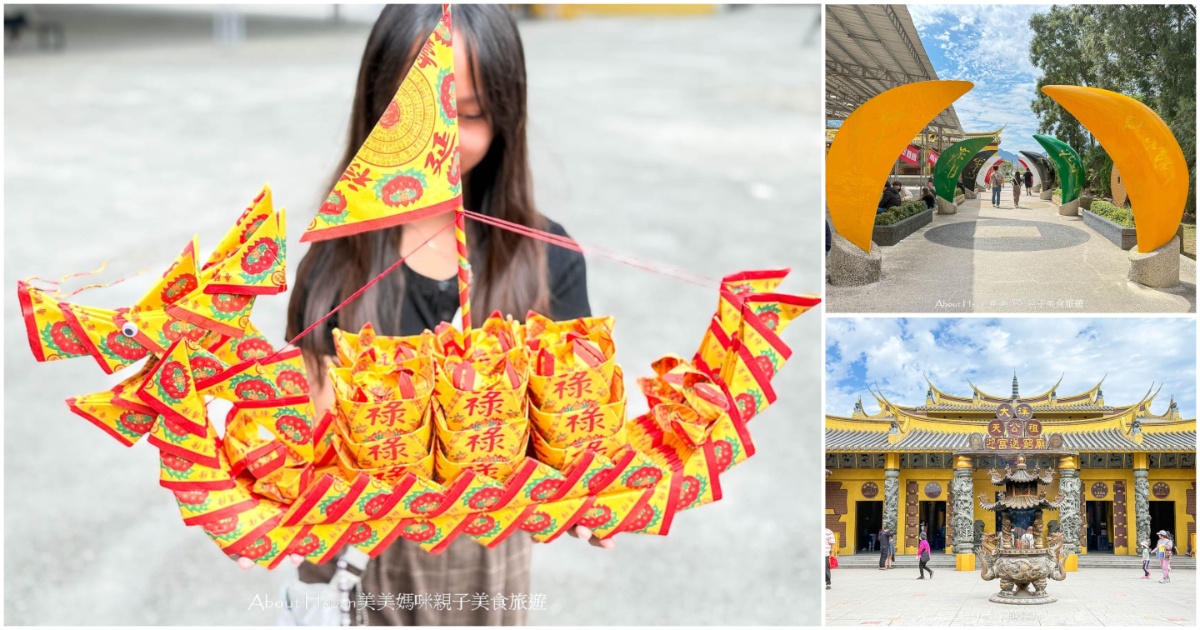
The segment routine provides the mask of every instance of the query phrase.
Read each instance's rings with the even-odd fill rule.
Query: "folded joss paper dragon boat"
[[[106,311],[69,302],[69,296],[30,280],[17,285],[31,350],[39,362],[89,356],[109,375],[143,362],[130,376],[108,390],[69,399],[68,408],[129,447],[144,438],[160,451],[160,484],[174,493],[185,524],[199,526],[226,553],[272,567],[292,553],[323,563],[348,544],[374,557],[399,537],[437,554],[462,535],[492,547],[520,530],[545,543],[581,523],[603,538],[622,532],[667,535],[677,512],[721,499],[720,475],[756,452],[746,425],[777,398],[770,381],[791,354],[778,334],[820,299],[776,293],[788,270],[745,272],[721,280],[717,311],[691,359],[671,355],[653,363],[653,375],[636,380],[650,411],[627,419],[624,375],[615,360],[612,318],[597,317],[557,322],[531,312],[523,323],[494,314],[474,329],[470,323],[466,253],[457,156],[449,6],[385,114],[301,240],[318,240],[393,225],[435,212],[455,212],[459,248],[463,330],[444,324],[411,338],[379,335],[368,324],[356,332],[334,330],[337,358],[329,372],[335,395],[334,407],[318,418],[310,399],[304,361],[298,348],[276,349],[249,321],[255,298],[285,291],[285,212],[274,208],[271,191],[265,187],[203,263],[194,238],[148,293],[132,307]],[[231,406],[219,429],[207,407],[218,398]],[[417,120],[423,98],[433,103],[438,115]]]

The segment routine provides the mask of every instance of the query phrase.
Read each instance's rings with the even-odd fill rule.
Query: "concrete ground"
[[[934,579],[917,580],[917,568],[882,571],[866,569],[833,570],[833,589],[825,591],[825,626],[979,626],[1002,627],[1027,626],[1128,626],[1152,625],[1196,626],[1196,571],[1173,571],[1171,584],[1159,584],[1160,571],[1151,570],[1151,579],[1141,579],[1140,560],[1131,557],[1129,569],[1090,568],[1071,573],[1061,582],[1051,581],[1045,590],[1059,601],[1045,605],[1023,606],[994,603],[987,598],[999,591],[999,580],[984,582],[977,573],[935,569]]]
[[[12,624],[274,624],[273,613],[247,610],[256,595],[276,595],[286,572],[240,571],[200,530],[183,526],[170,493],[159,487],[155,450],[144,443],[127,450],[67,410],[62,399],[110,387],[115,381],[87,359],[38,365],[32,360],[12,292],[18,279],[34,275],[51,278],[113,262],[104,280],[146,269],[150,273],[116,286],[81,294],[76,302],[112,307],[133,303],[195,233],[207,252],[265,181],[272,184],[277,204],[289,208],[289,273],[305,252],[296,240],[325,193],[342,145],[365,27],[341,27],[259,37],[253,27],[241,47],[216,47],[205,24],[136,47],[121,43],[151,27],[132,12],[123,20],[76,17],[63,54],[22,53],[5,59],[5,416],[5,622]],[[753,7],[697,18],[521,22],[529,73],[530,134],[539,207],[582,241],[670,263],[714,278],[743,269],[790,266],[796,269],[783,291],[819,293],[819,212],[814,203],[821,151],[819,48],[805,37],[817,16],[816,7]],[[529,615],[533,624],[819,624],[819,503],[822,469],[819,405],[820,310],[803,317],[783,336],[796,352],[775,382],[781,400],[751,426],[760,454],[723,477],[724,501],[679,515],[667,539],[625,535],[609,553],[567,537],[535,550],[532,592],[546,594],[547,610]],[[717,303],[717,293],[595,258],[588,259],[592,311],[616,316],[619,356],[631,381],[664,353],[692,354]],[[276,341],[282,338],[287,296],[259,299],[254,321]],[[72,50],[70,41],[92,42],[85,51]]]
[[[1128,281],[1128,254],[1086,225],[1080,217],[1060,217],[1056,204],[1023,194],[1019,208],[1014,208],[1011,189],[1004,189],[999,209],[991,205],[990,191],[960,205],[956,215],[933,215],[933,221],[896,245],[882,248],[883,276],[879,282],[861,286],[827,286],[827,302],[830,313],[886,312],[901,313],[1005,312],[1038,313],[1195,312],[1196,261],[1180,256],[1181,286],[1170,290],[1155,290]]]

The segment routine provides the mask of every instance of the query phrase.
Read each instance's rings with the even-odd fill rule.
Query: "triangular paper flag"
[[[253,230],[240,245],[223,260],[204,270],[202,277],[204,292],[210,295],[225,294],[248,295],[276,294],[286,290],[285,262],[286,258],[285,214],[282,209],[262,220],[250,223],[245,228]]]
[[[300,240],[304,242],[330,239],[390,227],[436,214],[456,210],[461,202],[461,173],[459,159],[450,7],[445,4],[442,18],[420,50],[415,61],[379,121],[323,204]]]
[[[198,265],[197,260],[198,238],[194,236],[174,262],[162,276],[157,284],[148,291],[136,305],[140,310],[150,310],[161,309],[169,304],[175,303],[199,289]]]
[[[264,185],[261,191],[246,209],[234,225],[226,234],[201,269],[205,270],[226,260],[256,232],[261,224],[274,214],[271,190],[268,185]]]
[[[58,301],[41,289],[23,281],[18,281],[18,297],[30,347],[37,361],[50,361],[90,355],[88,341],[85,336],[75,329],[60,309]]]

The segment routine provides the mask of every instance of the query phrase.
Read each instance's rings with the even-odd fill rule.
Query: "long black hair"
[[[504,5],[454,5],[453,24],[468,50],[482,111],[493,127],[493,140],[483,159],[464,179],[464,207],[536,229],[546,230],[547,222],[534,205],[526,132],[526,80],[523,48],[517,26],[509,10]],[[346,151],[328,186],[331,190],[390,103],[422,43],[434,29],[441,15],[440,5],[418,4],[386,6],[372,29],[362,57],[352,109]],[[297,267],[296,288],[289,303],[287,335],[292,338],[397,260],[402,226],[313,243]],[[549,297],[545,246],[538,241],[471,222],[468,233],[474,275],[471,299],[475,311],[484,314],[497,310],[521,319],[528,310],[548,311]],[[369,321],[380,335],[400,335],[400,309],[404,288],[403,273],[390,274],[337,314],[338,327],[353,331]],[[330,326],[324,326],[298,342],[307,359],[334,355]]]

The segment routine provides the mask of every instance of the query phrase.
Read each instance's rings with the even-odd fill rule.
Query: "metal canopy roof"
[[[888,89],[913,82],[934,80],[938,78],[931,64],[908,11],[904,5],[826,5],[826,115],[828,119],[845,119],[864,102]],[[938,126],[943,127],[943,133],[952,136],[963,134],[960,123],[952,106],[939,114],[926,129],[931,132]]]

